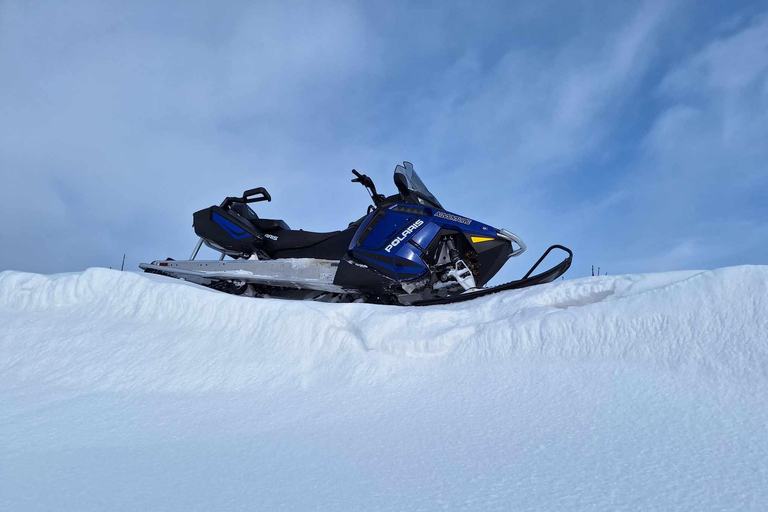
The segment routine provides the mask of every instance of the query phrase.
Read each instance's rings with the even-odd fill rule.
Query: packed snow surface
[[[589,278],[503,293],[457,305],[422,308],[306,303],[229,296],[164,277],[96,269],[74,274],[47,276],[14,272],[0,272],[0,510],[181,510],[766,510],[768,496],[768,267],[745,266],[709,271]]]

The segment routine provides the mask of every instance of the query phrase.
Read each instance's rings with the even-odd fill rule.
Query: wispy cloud
[[[764,239],[768,182],[768,119],[768,17],[757,19],[739,31],[711,42],[670,71],[659,86],[658,93],[669,105],[659,116],[645,139],[642,161],[643,170],[631,182],[638,195],[635,212],[646,209],[643,233],[654,232],[665,244],[674,245],[682,238],[694,236],[703,241],[702,250],[688,258],[684,265],[706,267],[731,261],[756,262],[761,260],[749,242],[758,240],[763,250],[768,248],[768,241]],[[732,247],[730,257],[724,257],[718,246]]]
[[[534,251],[556,241],[573,245],[578,258],[573,275],[584,274],[593,262],[616,272],[757,262],[764,233],[768,124],[767,21],[753,10],[705,11],[687,2],[577,3],[554,0],[534,3],[491,2],[481,9],[455,2],[422,5],[289,2],[274,4],[231,3],[213,8],[204,4],[104,3],[78,4],[3,2],[0,7],[0,212],[9,222],[0,223],[5,250],[0,256],[0,267],[52,271],[118,263],[123,251],[129,251],[129,263],[187,252],[193,240],[190,213],[246,188],[266,185],[276,199],[261,212],[268,217],[284,217],[293,226],[317,230],[338,229],[365,212],[366,194],[347,182],[348,169],[357,167],[376,177],[380,188],[388,189],[394,164],[409,158],[448,208],[520,232]],[[732,249],[720,253],[704,250],[717,242]],[[652,261],[648,251],[675,256]],[[687,22],[696,8],[696,23]]]

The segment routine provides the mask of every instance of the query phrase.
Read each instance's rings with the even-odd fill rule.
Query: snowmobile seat
[[[276,258],[312,258],[317,259],[340,260],[347,252],[356,231],[358,227],[352,227],[342,231],[320,233],[297,230],[276,231],[277,240],[271,240],[271,255]]]
[[[255,227],[259,230],[265,232],[269,232],[277,230],[290,230],[289,226],[282,219],[261,219],[247,204],[241,203],[235,203],[231,205],[230,210],[251,223]]]
[[[338,231],[334,232],[322,233],[312,232],[301,230],[283,230],[275,233],[277,240],[272,239],[273,241],[272,245],[276,251],[281,251],[291,249],[298,249],[312,246],[324,241],[338,234]]]
[[[278,230],[290,230],[289,226],[283,220],[279,219],[262,219],[250,220],[257,228],[265,232],[270,232]]]
[[[261,219],[247,204],[239,203],[233,203],[230,208],[231,212],[252,225],[258,230],[271,236],[267,237],[266,248],[271,257],[278,258],[305,258],[339,260],[345,255],[357,229],[364,218],[350,224],[348,228],[343,231],[338,231],[322,233],[300,230],[291,230],[283,220],[277,219]]]

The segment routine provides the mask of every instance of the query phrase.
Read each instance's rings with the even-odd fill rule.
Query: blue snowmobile
[[[373,202],[366,215],[340,231],[321,233],[290,229],[284,220],[260,218],[249,205],[272,200],[269,192],[262,187],[245,191],[241,197],[228,197],[218,206],[212,206],[194,213],[194,229],[199,238],[189,260],[179,261],[171,259],[139,265],[146,271],[183,279],[230,293],[252,296],[335,302],[367,302],[384,304],[427,305],[460,302],[498,292],[551,282],[565,273],[571,265],[572,251],[561,245],[550,246],[522,279],[492,287],[484,287],[509,258],[518,256],[526,250],[524,242],[514,234],[447,211],[427,188],[408,161],[395,167],[394,180],[398,193],[388,197],[380,194],[369,177],[354,170],[353,182],[360,183],[367,189]],[[548,254],[557,248],[568,254],[558,265],[536,275],[531,275]],[[196,259],[203,244],[221,253],[218,261]]]

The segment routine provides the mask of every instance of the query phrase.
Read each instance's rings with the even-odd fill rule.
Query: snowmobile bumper
[[[518,248],[514,250],[508,255],[507,259],[518,256],[524,252],[527,248],[526,244],[518,236],[511,232],[505,229],[497,229],[497,235],[501,238],[503,238],[518,245]]]

